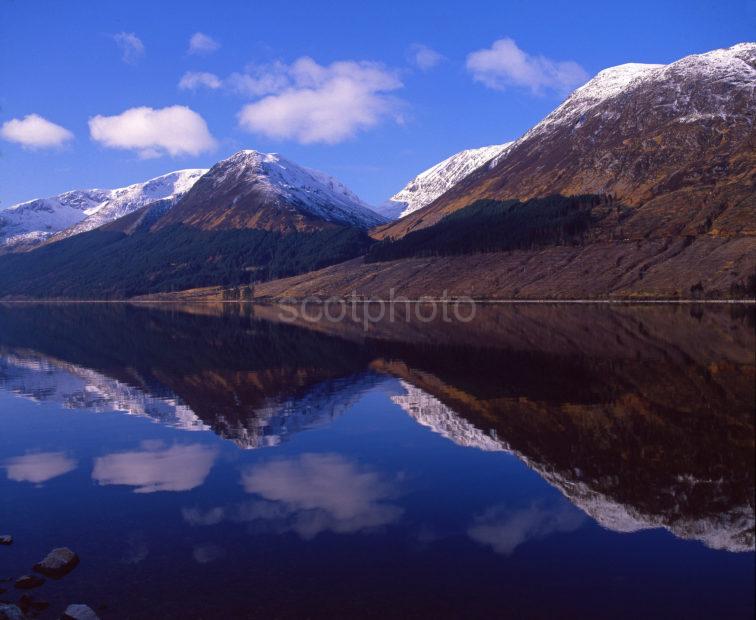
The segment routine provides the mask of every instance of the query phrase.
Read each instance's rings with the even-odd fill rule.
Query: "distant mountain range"
[[[204,191],[196,192],[193,199],[195,214],[186,215],[190,207],[184,206],[180,212],[164,219],[162,226],[172,222],[220,227],[231,222],[233,227],[288,228],[307,227],[306,219],[322,220],[369,228],[409,214],[429,204],[478,168],[501,154],[511,143],[461,151],[417,175],[401,190],[380,206],[373,208],[337,179],[319,171],[302,167],[274,153],[268,154],[250,150],[241,151],[216,165],[210,180],[204,182]],[[95,229],[158,202],[166,213],[209,169],[192,169],[173,172],[147,181],[112,190],[72,190],[56,196],[19,203],[0,212],[0,251],[27,250],[49,241],[55,241]],[[221,213],[214,213],[212,203],[220,203]],[[287,209],[285,205],[294,205],[294,211]],[[278,213],[274,207],[284,205]]]
[[[58,240],[97,228],[156,201],[164,201],[173,204],[190,189],[193,184],[208,170],[204,169],[189,169],[169,173],[144,182],[117,189],[72,190],[53,197],[37,199],[14,205],[0,212],[0,250],[28,249],[49,240]]]
[[[516,142],[462,151],[419,174],[375,212],[338,180],[278,156],[245,149],[205,170],[180,171],[120,190],[76,191],[15,206],[0,213],[0,251],[25,250],[0,257],[0,297],[119,298],[155,294],[180,296],[209,286],[206,296],[285,298],[358,294],[384,298],[390,290],[411,296],[448,294],[490,298],[652,297],[657,298],[739,297],[756,295],[756,150],[754,143],[756,43],[746,43],[689,57],[667,65],[625,64],[602,71]]]

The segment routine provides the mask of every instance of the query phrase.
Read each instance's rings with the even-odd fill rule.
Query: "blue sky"
[[[504,1],[432,2],[314,2],[145,2],[0,0],[0,126],[0,207],[74,188],[123,186],[180,168],[206,167],[244,147],[278,152],[299,163],[337,176],[369,202],[381,203],[417,173],[458,150],[513,140],[553,109],[571,88],[603,68],[627,62],[669,63],[683,56],[754,39],[756,28],[755,0],[619,2]]]

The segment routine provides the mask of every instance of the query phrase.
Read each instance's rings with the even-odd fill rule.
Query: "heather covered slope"
[[[367,264],[360,258],[309,273],[258,284],[254,288],[255,296],[261,299],[302,299],[310,297],[350,297],[353,293],[372,298],[388,299],[392,293],[409,297],[471,296],[478,299],[670,299],[712,298],[717,299],[754,299],[756,295],[753,242],[747,238],[727,240],[705,237],[686,247],[683,239],[670,244],[661,240],[637,244],[633,242],[603,242],[582,246],[555,246],[532,250],[517,250],[505,253],[401,259]],[[222,298],[222,287],[179,292],[169,298],[202,300]]]

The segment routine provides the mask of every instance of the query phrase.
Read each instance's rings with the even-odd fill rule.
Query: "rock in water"
[[[74,604],[68,606],[62,616],[62,619],[67,620],[99,620],[98,616],[95,613],[90,607],[84,604]]]
[[[0,535],[0,545],[11,545],[13,541],[13,537],[10,535]]]
[[[47,576],[54,578],[59,578],[65,576],[79,564],[79,557],[67,547],[53,549],[40,563],[34,565],[34,570]]]
[[[16,605],[8,604],[0,604],[0,620],[24,620],[24,616],[21,611]]]
[[[30,589],[35,588],[41,586],[45,580],[35,575],[25,575],[16,580],[15,587],[19,589]]]

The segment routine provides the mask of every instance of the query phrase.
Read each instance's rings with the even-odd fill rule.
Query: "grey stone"
[[[99,620],[99,618],[91,608],[84,604],[74,604],[68,606],[63,614],[62,619],[67,620]]]
[[[41,562],[34,565],[34,570],[50,577],[59,578],[69,573],[79,562],[78,556],[72,551],[65,547],[53,549]]]
[[[0,604],[0,620],[25,620],[25,617],[21,611],[16,605],[8,604]]]

